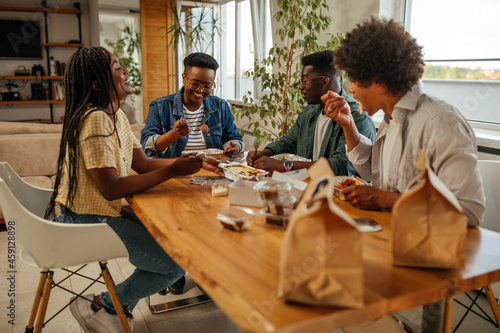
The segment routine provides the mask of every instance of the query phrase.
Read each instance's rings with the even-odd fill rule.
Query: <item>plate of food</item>
[[[337,176],[336,178],[335,176],[334,195],[336,196],[341,200],[345,200],[345,197],[342,192],[342,189],[350,186],[359,185],[369,185],[369,183],[368,183],[362,179],[355,176]]]
[[[271,156],[271,158],[285,162],[285,161],[289,161],[296,162],[294,161],[310,162],[313,160],[306,158],[294,154],[286,153],[282,153],[280,154],[279,154]]]
[[[268,173],[267,171],[259,169],[254,168],[240,163],[224,163],[219,165],[223,169],[225,177],[234,181],[241,180],[258,180],[262,177],[265,177]]]

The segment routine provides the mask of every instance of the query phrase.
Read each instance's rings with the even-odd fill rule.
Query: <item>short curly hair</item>
[[[357,82],[363,86],[367,86],[375,82],[385,85],[389,92],[395,95],[409,91],[418,81],[422,77],[424,66],[422,47],[417,44],[415,39],[399,24],[392,20],[377,19],[372,16],[370,20],[364,22],[348,33],[334,54],[334,63],[337,68],[344,71],[351,80]]]
[[[336,69],[333,63],[334,56],[332,50],[325,50],[306,55],[301,60],[303,67],[308,66],[312,66],[314,70],[328,75],[328,77],[332,78],[340,75],[340,71]]]
[[[218,69],[219,65],[215,59],[211,56],[207,54],[199,52],[189,54],[184,60],[183,62],[186,70],[190,69],[192,67],[198,67],[207,68],[211,69],[215,71]]]

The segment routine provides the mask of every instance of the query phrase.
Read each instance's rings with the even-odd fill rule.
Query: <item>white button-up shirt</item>
[[[434,97],[423,93],[422,85],[416,85],[399,100],[393,110],[391,122],[391,132],[397,131],[397,135],[391,145],[390,154],[390,163],[385,163],[382,154],[386,141],[389,116],[386,114],[380,126],[374,143],[362,135],[358,144],[354,149],[347,153],[349,159],[363,179],[371,179],[373,186],[386,190],[400,193],[404,192],[407,185],[420,171],[416,167],[416,162],[419,150],[423,150],[427,160],[432,169],[443,183],[448,187],[457,198],[467,218],[469,226],[478,226],[483,218],[485,207],[485,197],[477,162],[477,149],[474,132],[459,110],[447,103]]]

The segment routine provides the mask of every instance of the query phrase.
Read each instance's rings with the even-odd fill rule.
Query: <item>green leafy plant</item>
[[[216,36],[220,36],[221,30],[219,23],[219,18],[214,13],[214,7],[197,6],[197,3],[195,7],[191,7],[184,11],[184,16],[177,9],[176,5],[172,5],[172,10],[174,14],[174,24],[167,28],[167,33],[170,37],[170,44],[178,47],[179,43],[186,46],[186,55],[197,51],[213,55],[213,46]]]
[[[141,69],[138,62],[137,63],[133,55],[140,52],[140,36],[131,25],[127,25],[123,28],[121,36],[116,41],[112,41],[109,39],[105,39],[105,44],[111,48],[114,55],[119,59],[120,65],[128,69],[131,84],[134,90],[133,92],[136,96],[141,93],[142,80]]]
[[[275,20],[281,24],[281,28],[276,31],[276,35],[281,39],[283,46],[276,45],[270,49],[268,57],[260,61],[255,61],[254,68],[246,72],[247,76],[259,81],[262,89],[266,94],[257,101],[249,91],[243,97],[244,106],[237,109],[234,105],[232,109],[237,119],[249,120],[242,126],[241,131],[243,135],[245,130],[250,131],[260,143],[279,138],[288,131],[305,105],[299,89],[301,65],[300,59],[307,54],[319,51],[336,48],[342,39],[343,35],[326,34],[329,40],[323,45],[318,44],[318,37],[329,27],[333,20],[330,16],[324,14],[328,9],[327,0],[278,0],[279,11],[274,15]]]

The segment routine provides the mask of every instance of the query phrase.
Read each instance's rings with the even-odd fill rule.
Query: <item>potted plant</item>
[[[174,24],[167,28],[167,35],[170,36],[170,44],[178,48],[179,43],[185,46],[185,55],[195,52],[201,52],[209,54],[213,56],[214,52],[213,47],[216,36],[220,36],[221,32],[219,17],[215,16],[214,7],[198,6],[197,4],[194,6],[182,6],[182,12],[178,10],[176,5],[172,5]]]
[[[246,72],[247,76],[259,81],[265,95],[258,100],[248,91],[243,98],[243,106],[237,108],[233,105],[232,110],[237,119],[242,119],[248,121],[239,129],[243,136],[245,130],[251,132],[256,138],[256,147],[263,143],[279,138],[288,131],[305,105],[299,89],[301,65],[300,59],[305,55],[327,49],[335,49],[344,36],[340,34],[327,34],[328,38],[327,42],[321,45],[318,42],[318,37],[329,27],[333,20],[330,16],[324,14],[328,9],[327,0],[277,0],[280,9],[274,16],[275,20],[282,26],[275,32],[282,42],[282,46],[275,45],[269,52],[269,56],[261,61],[256,60],[253,69]]]
[[[141,92],[142,80],[141,71],[139,63],[135,60],[134,55],[140,53],[140,36],[131,25],[126,25],[122,30],[118,39],[114,42],[109,39],[105,39],[106,45],[110,47],[114,55],[119,59],[120,65],[128,69],[131,84],[134,89],[134,94],[138,96]]]
[[[136,59],[140,54],[140,36],[135,30],[132,25],[125,25],[123,29],[121,30],[117,40],[113,41],[109,39],[105,39],[105,44],[110,48],[112,53],[118,58],[120,65],[128,69],[129,80],[133,89],[133,94],[125,99],[121,105],[121,108],[125,113],[131,124],[137,123],[142,121],[142,104],[138,102],[143,98],[138,99],[135,97],[141,95],[142,91],[142,78],[140,65]]]

